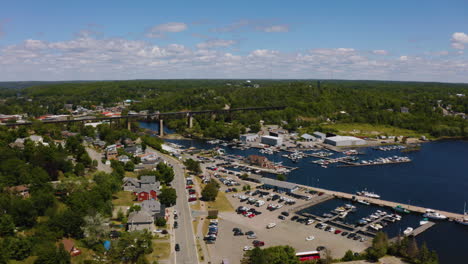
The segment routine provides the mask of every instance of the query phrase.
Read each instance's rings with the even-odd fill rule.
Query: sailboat
[[[464,210],[464,216],[462,218],[456,219],[456,222],[463,225],[468,225],[468,212],[466,212],[466,203],[465,201]]]

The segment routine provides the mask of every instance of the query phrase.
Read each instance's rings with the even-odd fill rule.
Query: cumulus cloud
[[[232,40],[214,39],[215,40],[210,40],[197,44],[197,48],[202,49],[212,48],[221,47],[228,47],[233,45],[236,44],[236,41]]]
[[[384,50],[373,50],[372,53],[378,55],[387,55],[389,54],[388,51]]]
[[[156,38],[163,37],[165,33],[172,33],[181,32],[187,30],[188,28],[187,24],[180,22],[168,22],[170,23],[160,24],[153,27],[147,32],[146,36],[149,38]]]
[[[464,49],[466,44],[468,44],[468,35],[462,32],[455,32],[457,33],[453,33],[451,40],[452,44],[452,47],[456,49]]]
[[[429,54],[419,57],[413,54],[390,56],[376,56],[372,53],[351,48],[331,48],[313,49],[300,52],[285,52],[269,49],[254,49],[241,52],[227,51],[210,47],[222,47],[233,45],[232,40],[213,40],[200,43],[194,48],[177,43],[161,46],[145,41],[120,38],[98,38],[94,36],[82,35],[69,40],[49,42],[32,38],[10,46],[0,46],[0,80],[24,80],[119,79],[199,78],[317,78],[411,80],[468,82],[468,61],[465,55],[449,56],[433,56]]]

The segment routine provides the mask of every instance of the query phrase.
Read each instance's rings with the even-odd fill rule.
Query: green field
[[[418,137],[418,138],[425,134],[426,137],[430,136],[426,133],[422,133],[411,130],[399,128],[387,125],[375,125],[364,123],[339,123],[335,124],[327,124],[322,126],[326,128],[331,128],[337,130],[339,135],[347,135],[369,137],[374,137],[378,135],[397,136]]]
[[[134,196],[131,192],[125,191],[119,191],[113,195],[113,199],[112,202],[114,206],[129,206],[133,205],[134,201]]]

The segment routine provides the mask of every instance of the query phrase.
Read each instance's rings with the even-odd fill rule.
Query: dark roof
[[[64,248],[67,252],[71,252],[73,250],[74,246],[74,242],[70,239],[64,239],[60,242],[63,243],[64,247]]]
[[[153,219],[149,213],[145,211],[137,211],[130,213],[127,223],[128,222],[129,224],[148,223],[152,223],[153,221]]]
[[[154,176],[141,176],[140,181],[143,184],[151,184],[156,183],[156,177]]]

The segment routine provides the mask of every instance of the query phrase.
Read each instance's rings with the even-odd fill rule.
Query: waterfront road
[[[175,159],[158,153],[160,157],[173,167],[175,175],[172,185],[176,190],[177,194],[177,202],[174,208],[178,213],[178,227],[175,231],[175,243],[178,243],[180,247],[180,251],[175,253],[176,264],[189,264],[198,263],[197,247],[196,246],[192,222],[191,211],[188,202],[188,196],[185,187],[185,180],[184,169],[181,163]],[[175,249],[171,249],[172,253]]]

